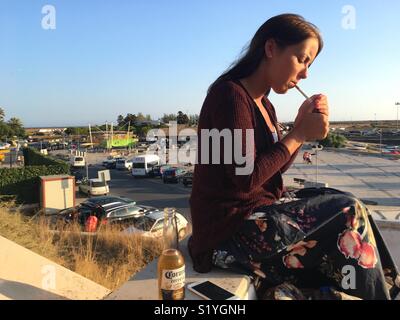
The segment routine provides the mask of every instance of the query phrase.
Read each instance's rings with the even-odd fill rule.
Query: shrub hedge
[[[30,148],[24,148],[23,152],[24,154],[25,167],[19,168],[0,168],[0,195],[15,195],[18,202],[31,203],[38,203],[40,198],[40,176],[66,174],[70,174],[70,167],[68,163],[55,159],[49,157],[42,154],[37,151]]]

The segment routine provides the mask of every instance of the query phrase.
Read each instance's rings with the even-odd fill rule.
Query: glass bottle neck
[[[164,211],[164,216],[163,237],[163,248],[164,250],[169,249],[179,249],[178,244],[178,238],[177,223],[175,211],[173,208],[165,208]]]

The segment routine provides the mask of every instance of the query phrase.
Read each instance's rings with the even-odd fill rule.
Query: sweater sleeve
[[[231,84],[227,84],[220,88],[218,103],[218,107],[213,117],[213,122],[218,130],[229,129],[242,137],[238,138],[232,133],[232,149],[229,153],[225,153],[221,148],[221,159],[227,176],[237,188],[243,190],[243,192],[249,192],[253,189],[259,187],[274,176],[290,159],[290,154],[286,146],[280,142],[275,143],[270,149],[256,155],[254,141],[254,134],[253,111],[245,94],[238,88]],[[225,161],[227,154],[232,156],[232,163],[230,164]],[[246,138],[246,131],[250,132],[250,138]],[[230,144],[224,144],[226,148]]]
[[[300,149],[301,149],[301,145],[293,154],[290,158],[288,162],[281,168],[281,172],[282,174],[286,172],[290,167],[296,158]]]

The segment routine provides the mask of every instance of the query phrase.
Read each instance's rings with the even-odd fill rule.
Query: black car
[[[90,216],[94,216],[98,219],[97,228],[101,226],[108,225],[120,226],[122,228],[129,227],[135,223],[136,219],[152,211],[158,211],[158,209],[153,207],[137,205],[133,203],[120,203],[115,202],[102,205],[86,202],[77,206],[60,211],[58,215],[58,221],[61,221],[66,224],[76,222],[84,228],[87,220]]]
[[[178,183],[182,178],[186,172],[186,170],[180,168],[172,167],[174,168],[170,168],[164,171],[162,175],[163,181],[163,183],[173,182],[174,183]]]
[[[72,170],[71,173],[75,178],[75,184],[77,185],[81,184],[85,176],[84,175],[82,171],[76,170]]]
[[[182,180],[182,182],[185,187],[192,185],[193,181],[193,172],[187,172],[187,173],[183,175]]]
[[[165,171],[171,168],[170,166],[166,165],[157,165],[153,167],[149,174],[152,177],[162,177],[164,172]]]
[[[136,201],[126,197],[110,196],[101,196],[97,197],[93,197],[83,202],[84,203],[89,203],[95,205],[100,205],[102,206],[116,203],[125,204],[136,204]]]

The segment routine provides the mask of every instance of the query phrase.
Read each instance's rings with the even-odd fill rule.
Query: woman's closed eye
[[[308,56],[304,55],[305,56],[298,56],[297,59],[300,64],[306,64],[310,62],[310,58]],[[312,64],[311,63],[306,66],[308,67]]]

